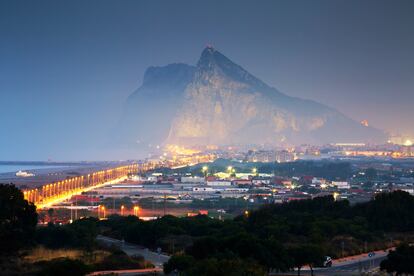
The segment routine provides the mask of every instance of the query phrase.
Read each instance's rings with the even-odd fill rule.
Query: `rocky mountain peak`
[[[222,65],[223,60],[224,61],[223,57],[225,58],[224,56],[220,54],[217,50],[210,46],[208,46],[202,51],[201,55],[197,64],[197,71],[201,73],[209,73],[217,71]]]
[[[203,50],[196,66],[181,64],[174,64],[161,67],[150,67],[146,72],[143,85],[128,99],[126,110],[117,133],[121,136],[127,138],[130,145],[138,144],[147,147],[155,144],[176,144],[185,146],[200,145],[269,145],[273,146],[306,144],[320,144],[340,142],[374,142],[383,141],[385,136],[382,131],[368,127],[362,127],[359,123],[330,107],[311,101],[288,96],[269,86],[211,46]]]
[[[265,83],[255,77],[242,67],[235,63],[220,52],[216,49],[211,46],[207,46],[202,52],[199,60],[197,64],[196,76],[205,80],[211,78],[215,76],[226,77],[229,79],[254,86],[263,87],[268,87]]]
[[[191,79],[196,67],[181,63],[174,63],[164,66],[150,66],[146,71],[144,75],[143,86],[162,85],[174,85],[178,83],[187,82]]]

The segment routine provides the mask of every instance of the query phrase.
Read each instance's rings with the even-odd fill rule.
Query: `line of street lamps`
[[[127,175],[131,173],[135,173],[139,170],[138,164],[130,164],[132,165],[123,166],[111,169],[95,172],[87,175],[75,177],[44,185],[38,188],[23,190],[24,198],[30,202],[40,206],[48,204],[50,202],[54,202],[60,199],[64,199],[79,193],[85,189],[93,187],[101,184]]]
[[[208,166],[203,166],[201,169],[201,170],[205,177],[207,177],[209,170]],[[234,167],[230,166],[228,166],[227,169],[227,171],[229,175],[237,173],[236,172],[236,171]],[[258,169],[256,168],[252,168],[252,175],[257,176],[259,175]]]
[[[105,206],[103,205],[98,205],[98,218],[101,219],[106,219],[106,210],[107,210]],[[133,211],[133,215],[139,217],[140,207],[135,205],[132,209]],[[125,214],[126,208],[123,204],[122,206],[121,204],[120,211],[121,216],[124,216]]]

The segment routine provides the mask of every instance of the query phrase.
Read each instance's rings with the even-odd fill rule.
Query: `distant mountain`
[[[373,143],[384,142],[386,138],[385,133],[373,128],[364,126],[332,108],[313,101],[288,96],[271,87],[236,64],[212,47],[207,47],[202,53],[196,67],[183,64],[173,64],[162,67],[150,67],[146,72],[142,86],[129,97],[117,131],[121,138],[120,142],[130,144],[156,145],[161,144],[198,145],[242,145],[263,144],[272,145],[309,143],[314,144],[321,144],[337,142],[369,142]]]
[[[115,136],[115,144],[119,144],[130,147],[131,146],[137,147],[141,146],[148,147],[148,145],[156,146],[162,144],[168,136],[172,122],[175,117],[184,100],[185,90],[187,86],[191,81],[195,71],[195,67],[184,64],[171,64],[163,67],[150,67],[146,70],[142,86],[129,96],[125,104],[123,114],[114,132]]]

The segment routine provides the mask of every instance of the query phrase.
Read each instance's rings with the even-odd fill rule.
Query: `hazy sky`
[[[327,0],[323,1],[153,1],[91,1],[12,1],[0,0],[0,160],[82,160],[120,158],[122,154],[103,150],[102,145],[108,132],[118,119],[125,99],[140,85],[145,69],[152,65],[163,65],[174,62],[196,63],[203,48],[209,43],[255,75],[286,94],[315,100],[336,108],[357,120],[366,119],[374,126],[395,132],[414,134],[414,1],[378,1]]]

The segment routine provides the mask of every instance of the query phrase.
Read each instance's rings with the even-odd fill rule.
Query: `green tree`
[[[53,276],[57,275],[62,276],[69,276],[76,275],[80,276],[85,275],[91,270],[90,267],[85,264],[79,260],[74,260],[67,258],[57,258],[59,259],[54,259],[50,261],[46,261],[35,263],[40,269],[36,275],[41,276]]]
[[[9,254],[16,253],[21,248],[31,244],[34,235],[37,222],[37,218],[36,207],[31,203],[24,199],[23,193],[13,185],[4,184],[0,184],[0,254]]]
[[[86,218],[74,221],[72,224],[66,226],[75,233],[75,237],[74,246],[82,248],[88,251],[92,250],[96,242],[96,237],[98,233],[97,223],[98,219],[90,217],[92,218]]]
[[[300,245],[302,246],[295,247],[290,249],[290,254],[293,259],[293,263],[296,268],[297,268],[298,274],[299,276],[301,272],[301,268],[306,265],[310,265],[309,266],[311,270],[311,275],[314,275],[313,268],[315,266],[322,264],[324,255],[323,254],[323,249],[316,245]]]
[[[195,260],[192,256],[186,255],[175,255],[170,258],[168,262],[164,264],[164,272],[165,274],[169,274],[173,272],[182,272],[188,269],[194,264]]]
[[[185,271],[182,275],[191,276],[224,276],[222,275],[231,276],[263,276],[267,274],[263,268],[252,260],[244,260],[236,258],[228,259],[208,258],[195,262],[191,268]]]
[[[46,247],[51,248],[68,248],[72,247],[75,242],[75,233],[69,229],[66,225],[62,226],[56,225],[50,222],[47,227],[39,227],[36,231],[36,242]]]
[[[381,270],[385,270],[389,273],[393,273],[395,272],[397,276],[402,274],[413,275],[414,273],[414,246],[410,246],[406,244],[404,244],[389,252],[387,259],[383,260],[380,265]]]
[[[36,232],[36,241],[41,244],[47,247],[52,248],[80,248],[85,250],[90,251],[94,248],[95,244],[96,237],[98,233],[97,224],[96,226],[97,220],[94,218],[87,218],[83,219],[77,220],[70,224],[60,226],[51,223],[46,227],[38,228]]]
[[[53,208],[49,208],[47,211],[50,221],[52,221],[52,218],[54,213],[54,209]]]
[[[94,265],[94,271],[105,270],[111,270],[132,269],[141,269],[145,268],[147,264],[142,256],[135,256],[131,257],[122,251],[116,249],[112,249],[112,253],[104,258],[98,263]]]

